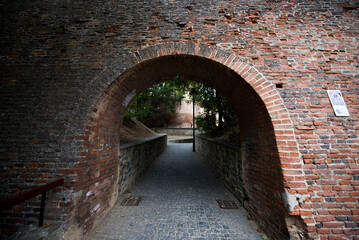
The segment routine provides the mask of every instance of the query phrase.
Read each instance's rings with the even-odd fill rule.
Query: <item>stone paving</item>
[[[234,196],[223,187],[213,176],[200,160],[200,156],[192,152],[192,143],[168,143],[168,147],[141,180],[131,194],[133,196],[142,196],[142,200],[138,206],[121,206],[119,202],[114,206],[110,213],[88,238],[93,240],[104,239],[139,239],[143,240],[148,239],[255,239],[263,239],[257,231],[256,223],[247,220],[244,208],[232,210],[219,208],[216,199],[235,200]]]

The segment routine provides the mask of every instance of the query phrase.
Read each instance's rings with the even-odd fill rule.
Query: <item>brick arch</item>
[[[117,178],[118,170],[117,162],[119,142],[118,129],[129,104],[140,92],[157,83],[165,81],[178,74],[209,84],[218,89],[229,98],[230,102],[239,116],[243,140],[243,149],[247,160],[248,172],[245,178],[249,186],[247,190],[250,203],[249,211],[259,220],[262,227],[269,227],[268,234],[272,236],[285,236],[284,229],[288,224],[288,216],[299,216],[307,222],[311,222],[311,214],[306,184],[304,180],[303,165],[299,153],[292,122],[281,98],[274,85],[269,81],[257,70],[243,59],[219,49],[200,44],[182,43],[176,43],[152,46],[124,55],[121,60],[127,63],[127,67],[116,73],[116,77],[104,92],[97,102],[91,114],[84,137],[83,150],[80,154],[82,163],[78,168],[78,178],[77,191],[81,191],[81,195],[77,201],[75,219],[77,224],[86,231],[91,228],[97,216],[101,216],[112,207],[117,196]],[[293,223],[299,220],[290,219]]]

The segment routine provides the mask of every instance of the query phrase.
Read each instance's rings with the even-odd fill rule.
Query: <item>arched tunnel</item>
[[[291,129],[275,130],[274,123],[278,126],[288,125],[288,120],[285,116],[285,111],[281,111],[281,103],[274,87],[267,82],[254,82],[260,76],[256,74],[254,78],[249,78],[255,83],[251,86],[244,78],[249,76],[247,71],[243,76],[226,66],[210,59],[198,56],[179,54],[173,55],[163,56],[144,61],[134,66],[119,76],[103,94],[98,101],[86,128],[86,139],[83,143],[81,157],[82,164],[78,164],[77,173],[78,185],[81,187],[85,178],[84,193],[89,191],[112,192],[113,199],[109,201],[108,195],[104,194],[90,198],[83,193],[75,210],[81,217],[88,216],[86,223],[91,229],[93,210],[97,205],[103,208],[116,198],[117,188],[109,183],[117,182],[115,178],[118,174],[118,165],[117,161],[120,138],[118,132],[127,109],[134,98],[143,91],[153,85],[168,80],[179,75],[185,78],[201,82],[207,85],[212,86],[227,98],[238,118],[241,134],[242,164],[244,172],[240,176],[243,180],[242,193],[237,195],[242,203],[245,202],[247,209],[267,232],[271,236],[288,236],[286,221],[288,213],[283,195],[289,187],[287,179],[283,176],[288,173],[282,169],[284,157],[290,157],[291,152],[297,151],[294,140],[290,135]],[[284,136],[285,141],[279,141],[280,147],[277,140]],[[227,184],[234,186],[239,183],[232,182]],[[92,186],[102,180],[102,184]],[[271,116],[268,109],[275,113]],[[245,70],[251,69],[247,65]]]

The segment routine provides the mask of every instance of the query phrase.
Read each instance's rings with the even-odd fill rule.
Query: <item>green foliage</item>
[[[216,129],[222,129],[223,123],[229,121],[234,115],[233,111],[225,98],[218,94],[216,90],[200,83],[193,83],[192,86],[196,90],[195,99],[196,104],[197,104],[204,109],[204,113],[196,117],[196,124],[198,129],[203,132],[207,132],[212,131]]]
[[[195,120],[196,124],[196,128],[200,130],[202,132],[206,132],[214,130],[216,127],[216,123],[215,125],[216,120],[216,116],[214,114],[204,113],[196,117]]]
[[[174,80],[169,81],[155,85],[142,93],[136,98],[129,108],[126,114],[126,117],[134,118],[140,121],[143,121],[151,115],[162,114],[166,110],[174,113],[176,103],[178,103],[193,89],[197,92],[194,96],[195,103],[204,109],[204,113],[196,117],[196,127],[201,131],[206,132],[222,128],[223,123],[231,119],[234,115],[232,110],[226,100],[226,99],[219,95],[216,90],[201,83],[183,79],[177,76]],[[193,101],[193,94],[188,101]]]
[[[181,101],[185,96],[172,80],[167,82],[161,83],[153,86],[149,88],[139,95],[133,102],[126,113],[126,118],[133,118],[142,121],[151,115],[158,113],[164,110],[167,110],[173,113],[175,112],[175,104]]]

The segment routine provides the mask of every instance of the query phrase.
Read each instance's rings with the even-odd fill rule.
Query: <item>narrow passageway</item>
[[[138,206],[123,206],[118,202],[101,224],[94,229],[90,239],[217,239],[262,239],[254,222],[247,220],[246,213],[243,208],[235,209],[221,209],[216,201],[217,199],[228,200],[235,200],[234,196],[225,189],[214,177],[201,161],[200,156],[192,151],[192,143],[168,143],[168,147],[140,181],[138,185],[130,195],[135,196],[141,196],[142,200]]]

